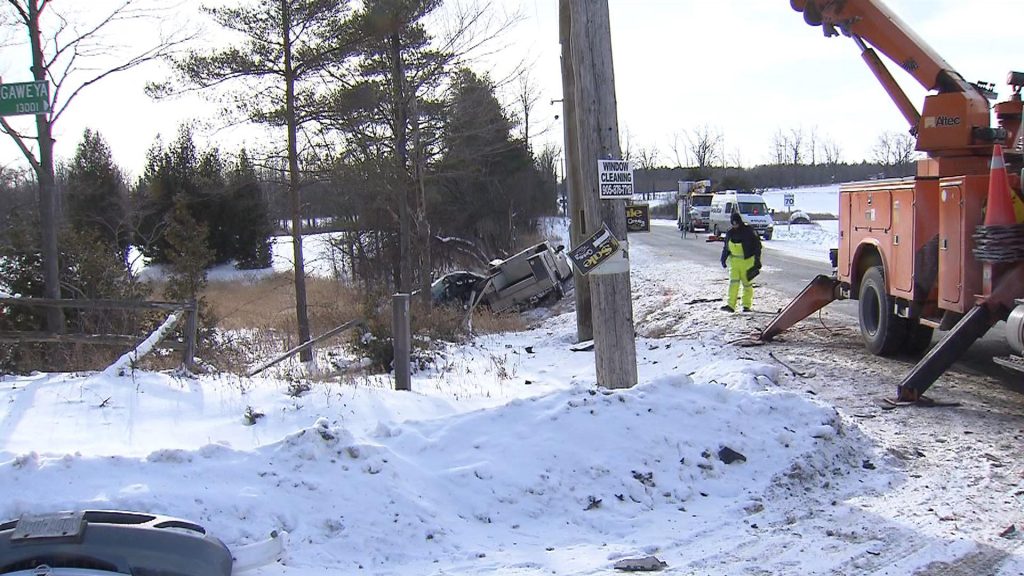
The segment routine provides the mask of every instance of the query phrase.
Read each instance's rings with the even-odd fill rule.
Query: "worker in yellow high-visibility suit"
[[[730,268],[727,304],[720,308],[728,312],[735,312],[740,287],[743,287],[742,302],[743,310],[749,312],[752,306],[753,294],[752,278],[759,273],[761,266],[761,242],[756,232],[742,220],[742,216],[735,212],[731,216],[731,228],[726,234],[721,259],[721,266]]]

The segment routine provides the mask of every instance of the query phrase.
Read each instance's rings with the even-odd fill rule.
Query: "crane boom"
[[[826,37],[842,35],[852,38],[860,48],[864,59],[911,126],[911,131],[918,136],[917,149],[934,156],[967,156],[990,153],[993,142],[1000,138],[1000,134],[990,128],[991,122],[988,99],[979,88],[968,82],[880,0],[791,0],[791,6],[797,11],[803,13],[805,21],[812,26],[821,26]],[[890,58],[927,90],[935,92],[926,99],[923,112],[919,114],[885,68],[883,64],[867,43]]]

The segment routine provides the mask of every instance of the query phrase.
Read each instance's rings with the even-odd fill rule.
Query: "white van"
[[[773,235],[774,221],[761,195],[755,194],[739,193],[735,191],[725,191],[714,194],[711,205],[709,226],[712,233],[717,235],[728,231],[732,225],[730,221],[732,212],[739,212],[742,216],[744,221],[756,231],[764,240],[771,240]]]

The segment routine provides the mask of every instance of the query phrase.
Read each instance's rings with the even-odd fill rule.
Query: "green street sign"
[[[45,114],[50,112],[49,91],[47,81],[34,81],[33,82],[11,83],[0,84],[0,116],[28,114]]]

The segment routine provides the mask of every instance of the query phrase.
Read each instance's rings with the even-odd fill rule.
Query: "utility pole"
[[[570,68],[572,72],[573,90],[562,95],[571,105],[572,118],[567,114],[566,120],[575,130],[575,138],[566,142],[567,157],[571,167],[569,171],[581,193],[582,204],[574,207],[573,220],[582,214],[587,231],[595,232],[605,225],[621,243],[621,252],[594,270],[590,279],[597,383],[607,388],[629,388],[637,383],[636,355],[629,270],[625,199],[601,200],[597,160],[621,158],[618,131],[608,0],[561,0],[562,18],[568,6]],[[563,83],[565,66],[563,60]]]
[[[563,175],[568,192],[567,214],[570,219],[570,246],[575,247],[582,243],[589,235],[586,223],[580,168],[575,101],[575,80],[571,49],[571,11],[569,5],[570,0],[560,0],[560,34],[563,89],[563,115],[564,145],[566,168]],[[594,338],[590,282],[587,275],[576,272],[574,276],[574,293],[577,316],[577,342],[583,342]]]

